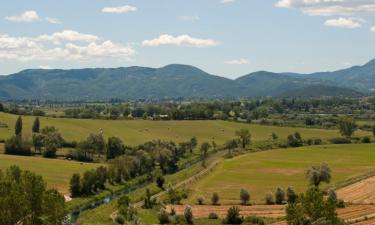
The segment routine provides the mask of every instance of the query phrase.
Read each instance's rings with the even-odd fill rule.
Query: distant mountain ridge
[[[298,97],[319,96],[358,96],[375,91],[375,59],[362,66],[355,66],[347,69],[330,72],[322,72],[310,74],[282,73],[274,73],[263,71],[251,73],[234,80],[210,74],[198,68],[187,65],[174,64],[159,68],[135,67],[83,69],[62,70],[58,69],[45,70],[41,69],[30,69],[6,76],[0,76],[0,99],[19,100],[23,99],[68,101],[79,100],[107,100],[115,98],[122,99],[144,99],[183,98],[220,98],[266,96],[294,96]]]

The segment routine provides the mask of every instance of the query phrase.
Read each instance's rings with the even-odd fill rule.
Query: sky
[[[375,57],[375,0],[62,0],[3,0],[0,4],[0,74],[5,75],[32,68],[53,69],[142,66],[153,67],[161,67],[173,63],[194,65],[212,74],[233,78],[261,70],[277,72],[293,72],[306,73],[335,70],[365,63]]]

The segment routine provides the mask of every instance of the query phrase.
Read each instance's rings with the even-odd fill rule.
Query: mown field
[[[333,177],[331,185],[335,184],[356,176],[375,170],[375,144],[352,145],[340,145],[318,146],[307,147],[291,149],[275,150],[244,155],[237,158],[226,160],[222,162],[215,168],[214,172],[203,179],[191,189],[195,190],[188,201],[195,204],[197,196],[203,196],[209,203],[212,192],[218,192],[221,198],[221,204],[239,204],[239,193],[241,188],[247,188],[251,193],[252,201],[256,203],[263,203],[266,192],[274,191],[279,186],[285,189],[289,186],[293,186],[299,192],[304,190],[307,186],[307,181],[304,174],[307,168],[319,164],[323,162],[327,162],[331,168]]]
[[[32,157],[16,156],[0,154],[0,169],[5,170],[13,165],[18,165],[21,169],[28,170],[32,171],[43,177],[46,182],[48,187],[57,189],[64,194],[69,193],[69,181],[73,173],[82,173],[87,170],[95,168],[99,166],[99,164],[95,164],[81,163],[72,161],[53,159],[47,159],[39,157]]]
[[[210,141],[215,140],[219,145],[234,137],[235,131],[242,128],[248,128],[251,132],[253,141],[261,141],[269,139],[273,131],[281,138],[286,138],[288,135],[297,131],[301,132],[303,138],[319,137],[325,139],[340,136],[337,130],[279,127],[257,125],[220,121],[157,121],[135,120],[120,120],[116,121],[110,120],[93,120],[54,118],[48,118],[44,117],[40,119],[41,121],[41,126],[55,126],[62,134],[65,139],[70,141],[74,140],[79,141],[85,138],[91,133],[97,133],[102,128],[106,137],[112,136],[116,136],[122,139],[126,144],[131,145],[140,144],[150,140],[159,139],[180,142],[188,140],[193,136],[197,137],[199,141]],[[0,128],[0,139],[5,139],[10,137],[14,132],[14,126],[17,116],[3,113],[0,113],[0,122],[8,124],[9,128]],[[23,132],[25,136],[31,136],[31,127],[34,120],[33,116],[23,116],[24,126]],[[368,132],[358,131],[357,135],[362,136],[371,134]]]

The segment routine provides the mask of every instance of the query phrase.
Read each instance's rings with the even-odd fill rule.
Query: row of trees
[[[12,166],[4,172],[0,170],[0,220],[2,225],[26,224],[45,225],[53,225],[62,224],[65,216],[65,201],[63,196],[55,189],[46,189],[46,185],[41,176],[35,174],[29,171],[22,171],[18,166]]]

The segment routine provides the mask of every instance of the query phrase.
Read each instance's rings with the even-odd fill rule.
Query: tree
[[[94,188],[95,188],[96,178],[95,170],[90,170],[85,172],[82,181],[82,194],[85,195],[89,195],[93,194]]]
[[[278,135],[277,134],[273,132],[271,135],[273,141],[274,141],[278,139]]]
[[[240,196],[241,204],[243,205],[247,205],[249,203],[250,199],[250,194],[247,190],[243,189],[242,188],[240,192]]]
[[[295,203],[298,197],[293,188],[292,187],[288,187],[287,190],[286,194],[287,198],[287,202],[290,203],[288,204]]]
[[[157,177],[156,182],[157,186],[161,189],[164,190],[164,185],[165,181],[164,177],[160,175],[160,176]]]
[[[20,136],[22,135],[22,120],[21,116],[19,116],[16,122],[15,127],[15,135]]]
[[[95,188],[98,189],[98,188],[104,190],[105,188],[105,184],[108,178],[107,168],[103,166],[101,166],[97,168],[96,171],[95,176],[96,174],[96,179]]]
[[[32,128],[32,132],[35,133],[39,133],[40,129],[40,124],[39,117],[36,117],[33,124]]]
[[[142,206],[146,209],[151,209],[153,206],[153,202],[151,198],[151,193],[149,189],[147,187],[145,196],[144,201],[144,206]]]
[[[20,135],[15,135],[17,136],[13,136],[9,139],[5,141],[5,154],[20,155],[24,155],[28,156],[31,155],[31,144],[28,140],[24,140],[22,136]]]
[[[46,126],[48,127],[44,127],[41,131],[42,136],[43,134],[43,143],[44,149],[42,153],[44,157],[51,158],[55,157],[57,149],[61,146],[64,141],[64,140],[61,136],[61,135],[55,127],[51,126]]]
[[[238,207],[234,206],[233,206],[228,209],[226,217],[223,222],[225,224],[242,224],[243,220],[240,216],[240,209]]]
[[[159,213],[158,215],[159,223],[162,224],[169,224],[169,216],[167,212],[166,212],[164,208],[161,208]]]
[[[375,126],[374,124],[372,128],[373,134],[374,137],[375,135]]]
[[[66,214],[65,209],[65,200],[63,196],[56,190],[55,189],[51,189],[51,190],[46,191],[44,195],[43,196],[43,211],[45,215],[43,218],[43,225],[50,225],[63,224],[64,219]]]
[[[187,205],[184,210],[184,215],[185,219],[188,224],[193,224],[193,216],[192,207],[188,205]]]
[[[289,146],[294,147],[298,147],[303,146],[303,140],[299,132],[295,132],[295,134],[293,135],[289,135],[287,138],[287,142]]]
[[[329,164],[323,163],[319,166],[314,166],[307,170],[306,175],[307,179],[308,178],[310,185],[313,185],[317,187],[319,186],[321,182],[329,183],[331,179],[331,170],[328,165]]]
[[[245,148],[249,143],[250,145],[251,139],[251,135],[248,129],[242,129],[240,130],[239,130],[235,132],[236,136],[240,139],[242,146],[242,148]]]
[[[283,203],[285,200],[285,193],[283,189],[279,187],[276,189],[275,196],[275,203],[278,204],[283,204]]]
[[[236,139],[232,139],[232,140],[227,141],[225,145],[225,148],[228,149],[228,153],[231,157],[232,154],[232,151],[238,147],[238,143]]]
[[[297,203],[288,204],[286,208],[286,217],[288,225],[297,225],[304,224],[308,225],[319,224],[340,225],[344,224],[338,217],[336,211],[336,204],[330,199],[325,199],[322,191],[317,187],[311,186],[305,193],[300,195],[296,202]]]
[[[82,191],[81,183],[81,179],[79,174],[73,174],[70,180],[70,187],[71,197],[77,197],[81,195],[81,189]]]
[[[43,135],[42,135],[38,133],[34,133],[32,137],[32,140],[35,152],[37,152],[41,153],[41,150],[43,146]]]
[[[4,107],[2,103],[0,103],[0,112],[4,112]]]
[[[219,205],[219,201],[220,199],[218,193],[214,192],[212,195],[211,200],[212,205]]]
[[[195,149],[198,143],[197,138],[196,137],[192,137],[190,140],[190,153],[192,153],[193,149]]]
[[[107,159],[112,159],[123,154],[124,150],[123,142],[119,138],[115,137],[111,137],[108,139],[107,150]]]
[[[266,203],[267,205],[271,205],[274,204],[274,200],[273,195],[270,191],[269,193],[266,193],[265,198]]]
[[[339,120],[339,129],[341,134],[347,138],[350,138],[352,136],[356,129],[356,124],[353,118],[351,117],[344,117]]]

